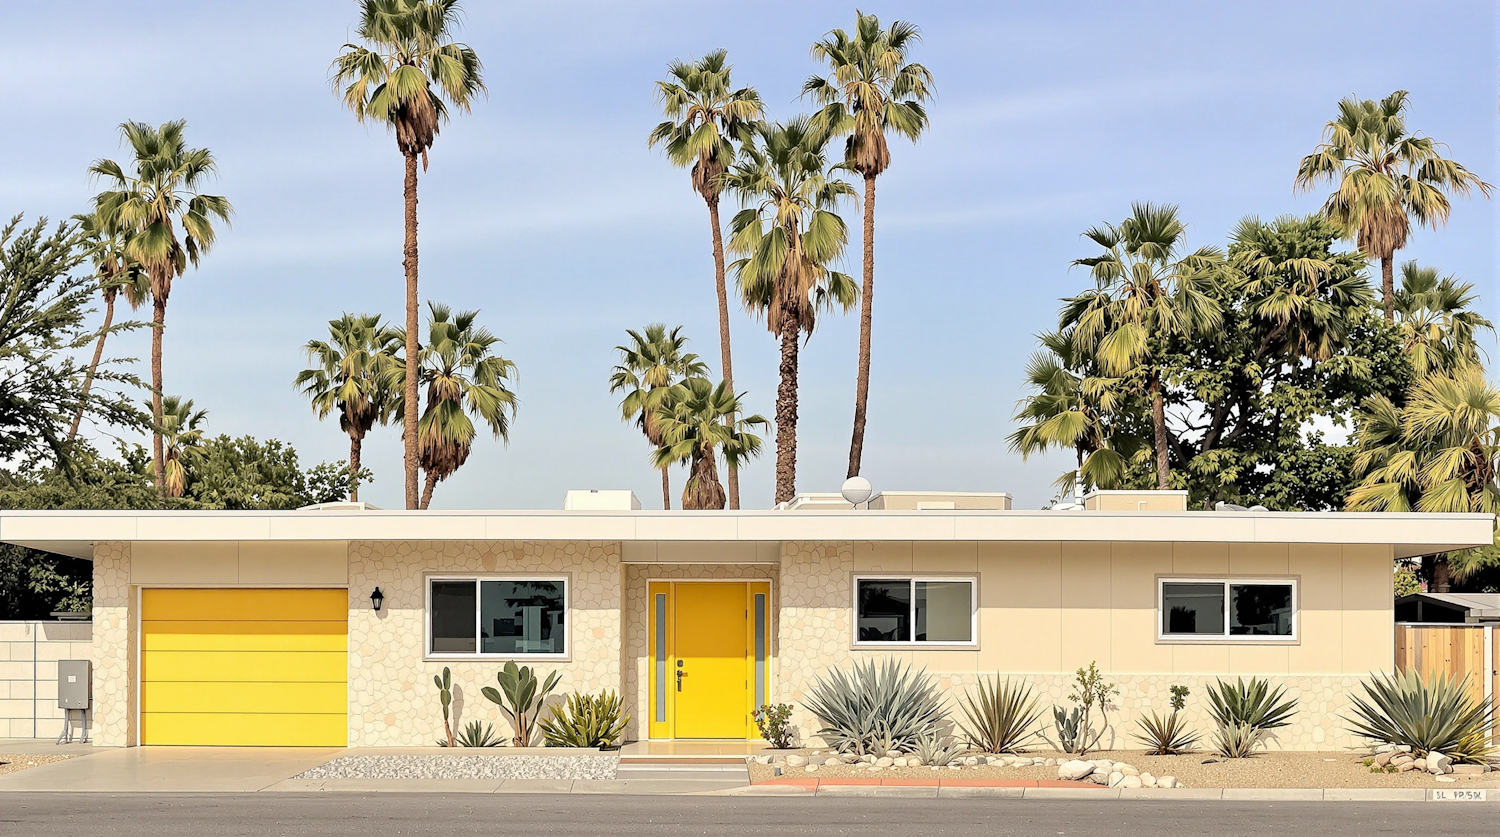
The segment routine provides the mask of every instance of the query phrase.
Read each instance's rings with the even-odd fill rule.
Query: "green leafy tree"
[[[1472,284],[1459,282],[1452,276],[1440,276],[1435,268],[1418,266],[1414,260],[1402,264],[1402,284],[1396,295],[1397,326],[1406,352],[1416,375],[1453,370],[1463,365],[1481,363],[1481,353],[1476,338],[1478,332],[1484,330],[1494,333],[1493,324],[1472,308],[1478,301]]]
[[[1488,196],[1493,188],[1446,155],[1446,145],[1408,131],[1405,120],[1409,103],[1407,91],[1397,90],[1379,102],[1348,97],[1338,103],[1338,117],[1326,124],[1323,142],[1300,163],[1295,180],[1296,188],[1308,191],[1324,180],[1338,183],[1322,210],[1346,237],[1354,238],[1358,247],[1380,261],[1385,320],[1395,321],[1394,253],[1407,245],[1412,223],[1433,228],[1445,225],[1451,211],[1450,194],[1466,196],[1476,189]]]
[[[668,68],[669,79],[656,82],[656,97],[666,117],[649,135],[649,146],[661,145],[671,163],[680,167],[691,167],[691,187],[706,201],[710,217],[719,317],[721,361],[724,380],[734,387],[725,258],[718,204],[724,188],[724,176],[735,159],[738,145],[748,141],[755,122],[762,117],[763,107],[758,93],[752,87],[733,88],[726,50],[715,50],[692,62],[674,61]],[[732,465],[729,471],[729,504],[732,509],[739,508],[738,473]]]
[[[360,19],[355,32],[360,43],[346,43],[333,65],[332,84],[359,121],[385,125],[393,132],[405,166],[404,194],[405,352],[408,358],[419,356],[418,231],[417,198],[419,156],[425,171],[430,148],[452,108],[468,113],[475,98],[485,91],[481,62],[472,47],[453,39],[463,12],[457,0],[359,0]],[[418,367],[409,365],[404,382],[404,431],[405,497],[407,509],[419,508]]]
[[[312,504],[338,501],[348,496],[352,484],[357,480],[369,481],[368,470],[353,476],[343,462],[324,462],[307,469],[302,469],[296,450],[277,439],[259,441],[250,436],[232,437],[223,434],[202,440],[195,448],[186,497],[201,508],[241,510],[278,510],[293,509]]]
[[[85,248],[93,264],[98,288],[105,305],[105,314],[97,337],[93,354],[83,381],[82,397],[85,402],[101,364],[107,337],[118,331],[135,328],[135,323],[114,324],[115,306],[118,296],[123,293],[132,310],[138,309],[149,296],[149,277],[140,264],[132,259],[127,251],[128,237],[120,230],[105,223],[95,212],[74,217],[82,237],[81,246]],[[80,404],[67,433],[67,443],[71,444],[78,434],[84,414],[84,404]]]
[[[654,323],[647,326],[643,331],[627,330],[628,344],[615,347],[620,355],[620,363],[613,368],[609,383],[611,393],[625,393],[620,405],[623,420],[635,422],[654,450],[663,444],[659,415],[676,385],[686,378],[707,376],[707,368],[695,354],[684,351],[688,340],[680,334],[682,327],[675,327],[669,333],[664,324]],[[655,466],[661,471],[663,508],[671,509],[669,468],[671,461]]]
[[[847,227],[836,211],[839,202],[855,195],[848,182],[829,176],[825,134],[814,130],[805,116],[784,123],[759,127],[757,142],[746,146],[740,159],[725,180],[746,206],[731,221],[730,250],[742,257],[732,264],[744,306],[764,319],[771,333],[780,340],[779,384],[776,402],[777,453],[775,503],[790,501],[795,495],[798,404],[799,347],[801,336],[811,336],[819,313],[838,307],[846,312],[856,304],[860,291],[850,276],[833,269],[847,246]]]
[[[759,414],[740,418],[743,408],[739,397],[722,380],[717,386],[704,377],[690,377],[672,387],[669,395],[658,407],[657,423],[660,441],[652,460],[664,471],[669,465],[681,462],[689,463],[689,476],[683,492],[682,505],[684,509],[724,509],[726,500],[724,490],[718,478],[717,459],[721,452],[727,463],[736,465],[759,454],[763,440],[750,429],[769,425]]]
[[[853,431],[847,475],[851,477],[860,473],[866,421],[871,356],[876,180],[890,164],[887,134],[896,134],[914,141],[929,127],[925,104],[933,94],[933,75],[921,64],[908,61],[910,48],[921,39],[916,25],[899,19],[883,30],[876,15],[857,12],[853,33],[837,28],[812,46],[812,55],[828,66],[829,76],[811,76],[802,90],[822,106],[813,121],[818,129],[846,138],[844,165],[864,177],[863,234],[863,266],[859,346]]]
[[[215,221],[227,224],[233,210],[227,197],[205,194],[200,190],[216,173],[216,163],[208,148],[187,148],[184,121],[178,119],[156,127],[140,122],[124,122],[119,129],[132,154],[127,166],[104,158],[90,166],[90,174],[104,181],[108,188],[96,196],[94,211],[101,225],[127,236],[125,254],[146,271],[153,306],[151,359],[152,419],[155,428],[164,424],[162,358],[166,306],[176,278],[184,274],[189,264],[196,267],[216,241]],[[153,435],[153,462],[157,486],[165,493],[167,482],[165,453],[160,435]]]
[[[345,315],[329,322],[330,340],[311,340],[304,347],[313,366],[297,374],[295,383],[310,400],[315,413],[322,419],[338,411],[340,427],[350,439],[348,470],[351,476],[348,500],[358,502],[358,475],[362,472],[361,453],[364,438],[377,422],[383,423],[389,418],[398,385],[393,376],[399,365],[395,355],[403,339],[398,332],[382,324],[379,315]]]
[[[1104,250],[1101,255],[1075,260],[1073,265],[1087,267],[1096,283],[1096,289],[1066,300],[1059,327],[1070,330],[1079,349],[1093,356],[1106,376],[1128,379],[1143,392],[1151,409],[1157,488],[1171,488],[1169,438],[1165,408],[1166,342],[1170,338],[1207,332],[1218,327],[1222,312],[1210,292],[1215,274],[1221,270],[1222,254],[1209,246],[1184,254],[1185,228],[1175,207],[1138,203],[1124,222],[1090,228],[1084,235]]]

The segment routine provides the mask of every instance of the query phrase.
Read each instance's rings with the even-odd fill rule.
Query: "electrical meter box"
[[[91,662],[87,660],[63,660],[58,662],[57,692],[58,698],[58,707],[67,710],[86,710],[90,708],[91,696]]]

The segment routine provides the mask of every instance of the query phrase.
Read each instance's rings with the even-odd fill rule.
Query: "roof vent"
[[[565,497],[564,510],[573,511],[624,511],[641,509],[641,502],[631,490],[607,490],[592,489],[588,490],[568,490]]]

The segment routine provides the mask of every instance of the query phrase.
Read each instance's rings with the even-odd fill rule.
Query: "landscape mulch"
[[[37,766],[58,762],[73,757],[69,755],[49,754],[34,754],[12,755],[0,753],[0,775],[11,773]]]

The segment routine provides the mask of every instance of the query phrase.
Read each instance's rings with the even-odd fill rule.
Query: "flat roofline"
[[[88,558],[96,542],[352,541],[357,540],[458,541],[467,540],[660,542],[910,541],[1212,543],[1287,543],[1391,546],[1398,559],[1492,544],[1495,517],[1479,514],[1295,512],[959,510],[802,510],[681,511],[641,510],[559,511],[458,510],[272,511],[91,511],[61,510],[0,512],[0,541]]]

